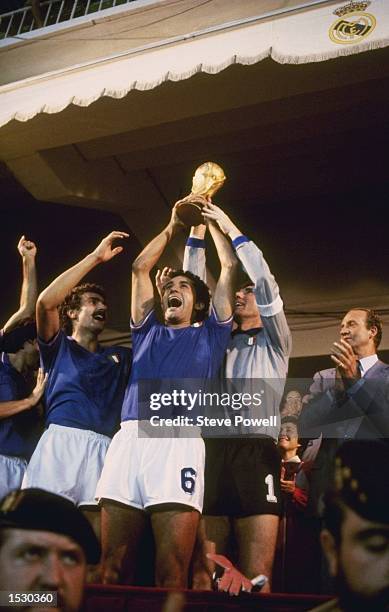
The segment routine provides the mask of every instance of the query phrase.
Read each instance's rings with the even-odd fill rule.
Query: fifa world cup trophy
[[[207,200],[211,198],[223,185],[226,179],[223,169],[219,165],[214,162],[206,162],[197,168],[193,177],[191,193],[183,199],[178,206],[177,213],[181,221],[190,226],[195,226],[204,222],[202,215],[202,209]]]

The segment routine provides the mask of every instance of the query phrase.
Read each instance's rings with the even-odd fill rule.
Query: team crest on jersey
[[[110,360],[117,364],[121,363],[120,362],[120,359],[118,355],[117,354],[113,354],[109,356]]]
[[[352,1],[333,12],[340,18],[332,24],[329,30],[329,36],[332,41],[337,44],[354,44],[369,36],[376,26],[376,18],[371,14],[364,11],[372,3],[369,1]]]

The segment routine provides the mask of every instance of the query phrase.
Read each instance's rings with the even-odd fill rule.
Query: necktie
[[[361,379],[363,376],[363,368],[361,363],[360,360],[357,360],[358,369],[360,374]]]

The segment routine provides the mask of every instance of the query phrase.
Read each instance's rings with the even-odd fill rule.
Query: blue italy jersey
[[[214,312],[200,325],[194,325],[183,328],[172,328],[159,323],[152,310],[139,326],[132,325],[133,351],[133,366],[129,385],[126,391],[122,413],[122,421],[138,419],[138,396],[137,381],[143,379],[209,379],[216,376],[221,365],[231,334],[232,319],[225,322],[218,322]]]
[[[131,351],[123,347],[99,347],[97,352],[89,352],[73,339],[60,331],[50,343],[46,343],[39,339],[42,366],[49,375],[45,393],[46,407],[46,426],[54,424],[92,431],[112,437],[118,427],[123,399],[131,364]]]
[[[32,408],[21,412],[15,415],[0,420],[0,454],[24,458],[28,460],[31,456],[39,439],[40,431],[40,420],[36,409]],[[24,399],[30,395],[24,378],[11,364],[6,353],[2,353],[0,357],[0,403]]]

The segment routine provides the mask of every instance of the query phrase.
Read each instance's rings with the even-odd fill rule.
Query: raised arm
[[[253,283],[256,300],[263,325],[270,338],[272,345],[277,348],[285,355],[289,355],[291,350],[291,336],[284,312],[278,286],[262,253],[255,244],[242,234],[240,230],[224,212],[219,209],[218,213],[212,212],[206,216],[216,221],[224,234],[230,237],[237,256],[250,279]]]
[[[185,271],[189,271],[198,276],[202,280],[206,283],[206,268],[205,245],[206,224],[201,224],[191,228],[190,235],[187,240],[184,253],[183,268]]]
[[[9,332],[26,320],[34,316],[37,297],[37,285],[36,264],[35,260],[37,251],[36,245],[31,241],[22,236],[19,241],[17,248],[22,259],[23,273],[23,277],[19,308],[17,312],[13,314],[3,327],[3,332]]]
[[[142,322],[153,306],[154,298],[153,286],[150,274],[152,269],[156,264],[164,251],[167,245],[175,234],[185,226],[178,218],[176,211],[179,201],[173,207],[171,218],[167,226],[152,240],[146,246],[133,263],[132,268],[131,316],[133,323],[137,325]]]
[[[113,247],[113,242],[118,239],[128,238],[128,234],[120,231],[113,231],[106,237],[101,242],[92,253],[89,254],[79,262],[56,278],[39,296],[37,303],[37,322],[38,334],[44,341],[48,341],[53,338],[58,331],[60,326],[59,320],[58,307],[63,301],[69,292],[81,281],[83,277],[95,267],[100,264],[109,261],[123,250],[122,246]]]
[[[237,260],[234,254],[229,241],[224,234],[223,228],[223,224],[218,223],[224,214],[220,208],[210,202],[208,202],[204,209],[204,217],[209,220],[209,230],[215,245],[221,266],[221,272],[215,290],[213,298],[213,306],[218,316],[219,320],[226,320],[232,317],[234,301],[234,292],[237,269]]]
[[[237,256],[241,262],[248,276],[255,286],[255,293],[258,305],[261,309],[261,316],[269,316],[269,306],[273,306],[272,311],[282,309],[282,302],[279,296],[279,290],[274,278],[262,253],[255,244],[247,239],[232,221],[220,208],[216,212],[215,208],[207,213],[207,217],[216,221],[222,232],[230,238],[236,250]]]

